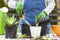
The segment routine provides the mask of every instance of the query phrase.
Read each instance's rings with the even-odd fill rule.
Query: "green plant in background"
[[[17,2],[16,5],[16,11],[19,17],[22,15],[23,7],[22,3],[21,2]]]
[[[18,22],[14,16],[15,15],[8,17],[7,16],[5,21],[6,25],[11,26],[17,25],[18,23]]]
[[[4,7],[8,7],[4,2],[3,0],[0,0],[0,8]]]

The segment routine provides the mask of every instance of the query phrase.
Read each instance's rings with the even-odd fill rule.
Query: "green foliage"
[[[22,15],[23,7],[22,3],[18,2],[16,4],[16,11],[19,17],[20,16]]]
[[[35,21],[37,27],[39,25],[40,17],[37,15],[35,15]]]
[[[3,0],[0,0],[0,8],[4,7],[8,7],[7,6],[4,2]]]
[[[25,34],[18,36],[18,38],[27,38],[29,37]]]
[[[15,15],[8,17],[7,16],[5,21],[6,25],[11,26],[17,25],[18,23],[15,17],[13,16]]]

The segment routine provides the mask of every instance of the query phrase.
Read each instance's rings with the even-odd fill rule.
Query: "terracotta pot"
[[[60,35],[60,25],[52,25],[52,29],[59,37]]]

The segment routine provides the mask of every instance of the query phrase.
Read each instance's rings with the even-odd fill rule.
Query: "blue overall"
[[[35,15],[39,15],[43,10],[44,9],[46,8],[45,4],[45,0],[25,0],[24,3],[24,15],[26,20],[32,25],[33,24],[34,26],[35,22]]]
[[[45,0],[24,0],[24,9],[23,13],[24,11],[25,20],[27,20],[31,25],[35,25],[35,15],[39,15],[46,7],[45,2]],[[46,20],[50,18],[48,17],[47,15]],[[23,24],[26,24],[24,21]],[[20,23],[21,23],[21,22],[20,21]]]

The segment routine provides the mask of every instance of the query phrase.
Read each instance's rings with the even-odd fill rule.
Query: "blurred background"
[[[60,25],[60,0],[55,0],[56,5],[55,8],[50,15],[51,23],[53,25]],[[8,7],[9,8],[7,4],[7,2],[10,0],[0,0],[0,8],[3,7]],[[16,12],[11,10],[7,13],[9,13],[9,15],[15,14]]]
[[[56,5],[54,9],[50,15],[51,23],[53,25],[60,25],[60,0],[55,0],[55,3]],[[17,18],[16,11],[14,10],[9,8],[7,4],[9,0],[0,0],[0,8],[5,7],[7,7],[9,9],[8,16],[12,15],[13,13]]]

